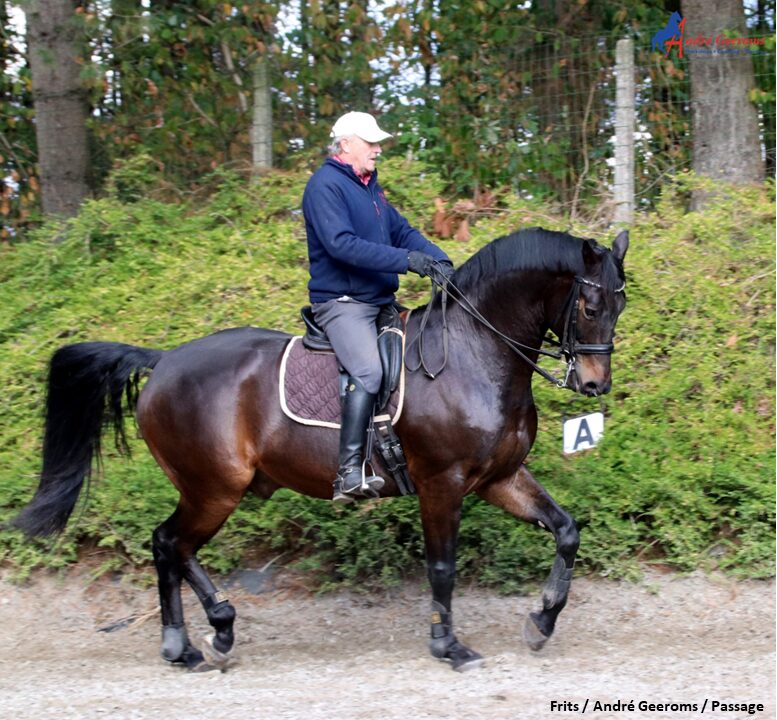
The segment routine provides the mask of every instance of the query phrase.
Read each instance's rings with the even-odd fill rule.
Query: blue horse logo
[[[652,41],[651,49],[655,51],[665,52],[667,57],[672,46],[677,45],[679,49],[679,57],[682,57],[682,42],[683,38],[685,21],[682,17],[679,12],[673,12],[665,28],[659,31],[653,36]]]

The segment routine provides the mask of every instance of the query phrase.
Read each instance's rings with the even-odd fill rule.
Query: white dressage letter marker
[[[597,444],[604,431],[604,415],[600,412],[590,414],[566,420],[563,425],[563,452],[569,454],[592,448]]]

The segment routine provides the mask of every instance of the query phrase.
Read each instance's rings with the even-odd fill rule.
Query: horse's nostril
[[[605,395],[610,391],[611,387],[611,382],[598,383],[594,382],[590,382],[586,384],[586,392],[590,395],[594,396]]]

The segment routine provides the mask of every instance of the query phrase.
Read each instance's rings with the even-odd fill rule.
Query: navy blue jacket
[[[377,181],[377,172],[373,172],[366,186],[350,165],[343,164],[332,158],[327,158],[323,165],[310,179],[304,192],[302,205],[307,235],[311,278],[308,285],[311,303],[319,303],[345,296],[374,305],[382,305],[392,302],[399,283],[397,274],[408,272],[408,251],[419,250],[441,260],[449,260],[444,252],[430,242],[390,205]]]

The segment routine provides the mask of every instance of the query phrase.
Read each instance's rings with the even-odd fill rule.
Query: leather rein
[[[566,312],[561,341],[547,335],[543,341],[559,349],[552,351],[525,345],[503,333],[491,324],[451,280],[435,265],[430,276],[432,283],[432,296],[422,315],[417,333],[407,346],[407,356],[413,345],[417,343],[419,362],[412,368],[406,358],[407,371],[414,372],[421,369],[432,380],[446,368],[448,356],[447,300],[449,296],[468,314],[497,336],[539,375],[560,388],[565,388],[574,369],[577,354],[612,354],[614,347],[613,343],[591,344],[577,342],[577,321],[579,310],[581,285],[604,289],[603,285],[576,275],[562,312]],[[438,293],[441,294],[443,357],[442,365],[434,373],[429,369],[424,356],[424,335],[434,301]],[[528,357],[524,350],[556,359],[566,358],[567,366],[564,379],[554,376]],[[626,289],[624,284],[613,292],[622,292]]]

